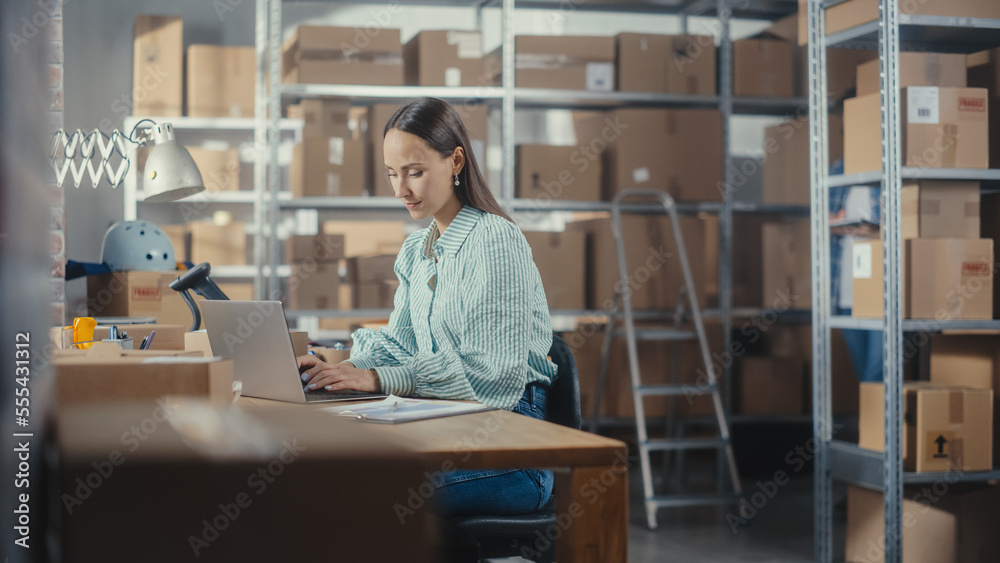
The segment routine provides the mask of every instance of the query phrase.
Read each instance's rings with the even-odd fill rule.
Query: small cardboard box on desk
[[[60,408],[73,404],[130,401],[152,402],[161,396],[172,395],[202,397],[216,404],[224,405],[232,402],[233,361],[198,357],[193,353],[181,351],[125,351],[113,343],[96,343],[87,350],[64,350],[57,354],[52,363],[56,381],[56,394]]]

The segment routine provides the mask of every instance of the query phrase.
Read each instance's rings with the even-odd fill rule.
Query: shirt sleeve
[[[527,378],[532,307],[537,305],[533,296],[540,291],[540,280],[526,241],[515,225],[488,226],[476,245],[466,244],[463,251],[472,253],[466,276],[462,281],[464,328],[459,349],[432,352],[412,349],[414,353],[401,361],[399,366],[377,370],[383,389],[389,392],[412,390],[421,396],[442,398],[479,400],[492,406],[509,410],[514,407],[523,393]]]
[[[381,381],[383,377],[383,369],[399,366],[413,355],[418,347],[410,316],[409,295],[409,283],[408,268],[404,267],[408,260],[407,248],[404,248],[397,259],[394,269],[400,283],[394,296],[393,307],[387,328],[379,329],[359,329],[352,334],[353,344],[348,362],[360,369],[376,369]],[[382,382],[382,391],[400,394],[413,394],[413,388],[398,386],[391,390]]]

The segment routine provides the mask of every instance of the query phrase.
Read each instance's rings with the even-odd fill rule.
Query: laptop
[[[212,350],[215,355],[233,359],[235,377],[242,381],[242,394],[248,396],[297,403],[327,402],[385,398],[385,394],[350,390],[328,391],[324,389],[305,391],[298,369],[288,327],[281,303],[276,301],[201,300],[199,305],[205,324]]]

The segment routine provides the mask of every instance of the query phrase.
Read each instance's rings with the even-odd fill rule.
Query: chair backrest
[[[557,376],[548,393],[548,421],[577,429],[581,429],[581,415],[580,394],[577,367],[570,348],[563,338],[553,333],[553,340],[549,356],[558,369]]]

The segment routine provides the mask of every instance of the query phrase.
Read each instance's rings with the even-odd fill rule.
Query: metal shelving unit
[[[900,191],[903,179],[949,179],[978,180],[987,184],[1000,179],[1000,170],[921,169],[902,166],[900,132],[899,52],[909,48],[924,50],[930,45],[941,51],[971,52],[1000,45],[1000,21],[899,14],[900,0],[879,0],[879,20],[825,37],[825,8],[844,0],[807,0],[809,76],[813,301],[813,423],[817,449],[815,459],[815,561],[833,561],[833,526],[832,483],[834,479],[883,491],[885,515],[885,562],[902,562],[903,515],[902,511],[903,485],[933,482],[943,479],[979,482],[1000,478],[1000,470],[951,474],[905,472],[903,466],[901,442],[903,419],[903,334],[909,331],[936,332],[949,329],[999,329],[1000,321],[944,321],[902,318],[901,219]],[[830,301],[829,188],[855,185],[871,185],[882,187],[882,223],[884,298],[883,319],[864,319],[831,315]],[[846,176],[829,176],[826,56],[827,47],[872,47],[877,45],[880,55],[882,106],[882,171]],[[832,439],[830,352],[830,328],[848,328],[883,331],[883,356],[885,391],[885,453],[862,449],[856,444]]]

